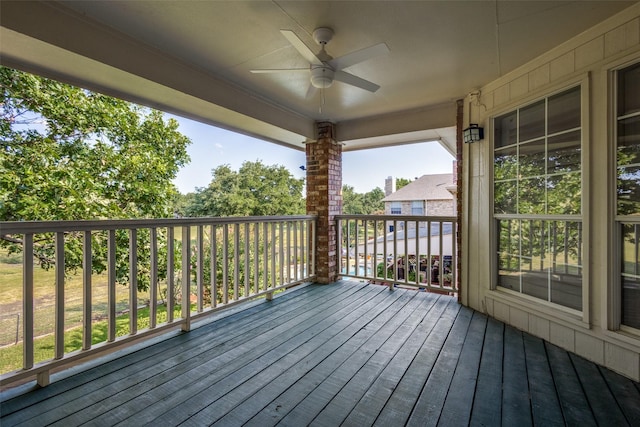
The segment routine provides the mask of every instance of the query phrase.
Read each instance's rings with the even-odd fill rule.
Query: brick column
[[[333,123],[327,122],[317,122],[317,140],[306,144],[307,180],[307,188],[306,209],[308,214],[318,216],[317,235],[317,249],[316,268],[317,282],[325,284],[335,282],[338,277],[339,260],[336,246],[337,231],[335,225],[334,216],[342,213],[342,146],[335,140],[335,127]]]

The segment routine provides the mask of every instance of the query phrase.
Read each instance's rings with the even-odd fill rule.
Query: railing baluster
[[[167,314],[167,322],[171,324],[174,320],[175,297],[174,293],[175,279],[175,260],[174,255],[175,248],[174,241],[175,235],[174,228],[170,226],[167,229],[167,308],[166,306]]]
[[[414,266],[415,282],[418,286],[420,282],[419,256],[420,242],[420,221],[416,220],[415,225],[415,255],[414,262],[415,262]]]
[[[254,264],[254,293],[258,294],[259,290],[259,263],[260,259],[259,252],[260,225],[260,223],[256,222],[253,226],[254,244],[254,256],[253,260]]]
[[[204,245],[203,226],[199,225],[196,229],[197,251],[196,266],[197,284],[196,282],[197,290],[197,307],[196,309],[198,313],[203,312],[204,298]]]
[[[276,224],[272,222],[271,233],[271,276],[272,274],[271,281],[271,288],[275,287],[277,282],[276,259],[276,246],[277,242],[276,233]]]
[[[294,254],[296,266],[295,272],[294,279],[297,282],[301,274],[300,267],[302,263],[301,261],[304,261],[304,242],[304,233],[301,221],[295,221],[294,235],[293,235],[295,243],[294,250],[295,248],[295,254]],[[298,253],[298,247],[300,247],[300,253]],[[298,237],[298,230],[300,231],[300,235]],[[298,260],[298,256],[300,257]],[[297,238],[300,237],[300,239]]]
[[[210,231],[210,271],[211,293],[211,307],[215,308],[217,305],[217,289],[218,285],[217,280],[217,226],[213,224]]]
[[[383,261],[384,265],[383,270],[383,277],[385,281],[388,277],[388,258],[389,260],[387,236],[388,230],[387,232],[388,223],[386,220],[384,224],[383,241],[383,250],[384,254],[383,257],[384,257]]]
[[[444,288],[443,287],[443,281],[444,263],[443,240],[443,222],[439,222],[439,240],[438,238],[439,246],[439,259],[438,280],[438,284],[440,289]]]
[[[244,265],[245,269],[244,274],[244,296],[247,297],[250,295],[250,267],[251,263],[250,250],[250,224],[245,222],[244,227],[244,252],[245,250]]]
[[[268,241],[269,237],[268,236],[268,224],[266,221],[263,225],[263,240],[264,238],[263,247],[263,290],[266,291],[268,287],[269,268],[268,255],[269,248]]]
[[[363,224],[364,228],[363,233],[364,234],[363,239],[363,247],[364,251],[363,258],[363,276],[368,276],[368,262],[370,255],[368,248],[369,220],[363,220]]]
[[[352,220],[349,219],[345,221],[345,233],[346,235],[344,240],[345,244],[345,266],[344,268],[346,273],[349,274],[349,270],[351,262],[351,234],[351,226]],[[339,254],[340,256],[343,254]]]
[[[60,359],[64,356],[65,304],[65,256],[64,247],[65,241],[63,232],[57,232],[55,236],[55,324],[55,342],[54,359]]]
[[[107,342],[113,342],[116,338],[116,230],[108,230],[107,255],[107,262],[108,266],[107,271],[107,289],[108,319],[108,325]]]
[[[372,275],[375,279],[378,276],[377,271],[378,247],[378,229],[379,225],[377,220],[373,220],[373,253],[371,257],[372,262],[371,267]]]
[[[361,233],[360,224],[360,219],[353,222],[355,227],[354,246],[354,274],[359,276],[359,264],[360,258],[359,247],[360,231]]]
[[[397,220],[392,221],[394,225],[393,234],[393,280],[396,281],[398,280],[398,270],[397,237]],[[394,285],[393,283],[389,283],[389,289],[393,289]]]
[[[31,369],[34,365],[34,285],[33,281],[34,277],[33,240],[33,233],[28,233],[24,235],[23,248],[23,369]]]
[[[190,295],[190,278],[191,274],[190,251],[190,226],[182,226],[182,249],[181,254],[182,282],[182,295],[181,299],[182,317],[182,330],[186,332],[191,329],[191,318]]]
[[[92,277],[92,247],[91,232],[86,230],[83,234],[83,342],[82,349],[87,350],[91,348],[92,340],[92,285],[91,281]]]
[[[157,229],[153,226],[150,230],[150,301],[149,320],[151,329],[155,329],[157,322],[157,304],[158,294],[157,290],[158,282],[158,260],[157,237]]]
[[[293,221],[289,221],[285,224],[287,224],[287,247],[286,245],[287,253],[286,265],[287,267],[287,279],[285,283],[291,282],[296,277],[295,266],[296,262],[295,249],[292,254],[292,246],[296,239],[296,225]],[[293,275],[292,272],[292,266],[293,268]]]
[[[130,335],[133,335],[137,334],[137,284],[138,282],[137,277],[138,273],[137,258],[137,229],[130,229],[129,244],[129,313],[129,319]]]
[[[234,256],[233,260],[234,276],[234,289],[233,293],[235,302],[239,299],[239,266],[240,262],[239,255],[240,240],[239,235],[239,224],[235,222],[234,227]]]
[[[285,233],[285,223],[279,221],[278,244],[278,252],[279,274],[278,282],[274,282],[274,287],[278,284],[283,283],[288,279],[289,273],[287,273],[287,279],[285,279],[284,269],[287,262],[285,262],[285,244],[287,247],[287,255],[288,253],[288,247],[289,229],[289,225],[290,224],[286,223],[287,227]]]
[[[432,237],[432,222],[427,220],[427,237],[428,235],[427,244],[427,267],[426,272],[427,282],[427,286],[432,286],[431,275],[433,265],[432,256],[432,247],[431,243]]]
[[[227,305],[228,301],[229,270],[228,265],[229,258],[228,247],[229,232],[228,231],[228,224],[223,224],[223,237],[222,242],[223,248],[222,273],[222,293],[223,291],[222,303]]]
[[[406,285],[410,281],[408,280],[409,274],[409,253],[408,249],[409,233],[409,228],[410,222],[404,219],[404,250],[403,270],[404,281]]]

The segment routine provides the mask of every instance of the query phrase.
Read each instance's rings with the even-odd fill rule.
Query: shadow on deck
[[[345,281],[329,286],[310,285],[281,294],[270,302],[263,301],[218,314],[213,321],[187,333],[177,333],[146,348],[124,354],[38,389],[21,394],[6,392],[0,408],[1,426],[30,425],[157,425],[285,426],[450,425],[640,425],[640,385],[557,347],[459,305],[453,297],[400,289],[390,292],[387,287]]]

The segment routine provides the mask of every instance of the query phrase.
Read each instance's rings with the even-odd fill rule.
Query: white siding
[[[479,106],[474,107],[469,96],[465,101],[465,125],[469,123],[469,114],[485,128],[485,140],[463,146],[464,189],[462,234],[463,238],[462,298],[464,303],[593,361],[604,365],[636,380],[640,380],[640,331],[610,331],[615,310],[610,286],[614,286],[616,259],[611,256],[613,245],[613,180],[611,171],[615,164],[611,133],[609,72],[624,63],[640,59],[640,2],[630,8],[546,53],[535,60],[480,89]],[[585,246],[589,259],[585,259],[584,313],[557,308],[552,304],[535,301],[494,288],[495,274],[492,203],[492,171],[493,145],[490,119],[575,84],[581,84],[586,90],[582,105],[592,122],[584,123],[583,146],[586,152],[582,170],[584,179],[583,218],[586,236]]]

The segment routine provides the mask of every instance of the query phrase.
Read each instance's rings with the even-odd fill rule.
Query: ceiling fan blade
[[[310,63],[314,65],[322,65],[322,61],[318,58],[312,50],[307,47],[293,31],[287,30],[280,30],[283,35],[298,52]]]
[[[316,94],[317,90],[317,88],[311,84],[310,84],[305,96],[306,99],[310,99]]]
[[[252,73],[275,73],[296,72],[309,72],[309,68],[297,68],[293,69],[255,69],[249,71]]]
[[[343,71],[336,71],[333,79],[371,92],[376,92],[380,87],[380,86],[371,82],[356,76]]]
[[[367,60],[380,55],[388,53],[390,51],[388,47],[384,42],[376,45],[365,48],[333,59],[327,62],[336,70],[341,70],[348,67]]]

